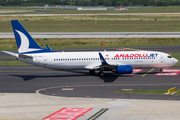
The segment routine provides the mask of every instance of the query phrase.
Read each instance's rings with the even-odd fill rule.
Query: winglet
[[[47,45],[46,46],[48,50],[52,51],[50,47]]]
[[[99,53],[100,60],[102,64],[103,65],[107,65],[108,64],[105,60],[101,53]]]

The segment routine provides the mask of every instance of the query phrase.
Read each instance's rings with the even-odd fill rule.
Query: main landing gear
[[[99,72],[99,76],[102,77],[104,76],[104,73],[103,72]]]
[[[95,75],[95,70],[90,70],[89,73],[91,75]]]
[[[105,76],[104,75],[104,72],[102,71],[101,71],[97,74],[101,77]],[[91,75],[95,75],[95,70],[90,70],[89,73]]]

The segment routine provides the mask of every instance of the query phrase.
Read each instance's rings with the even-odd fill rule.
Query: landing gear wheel
[[[103,77],[104,75],[104,73],[103,72],[99,72],[99,76]]]
[[[91,75],[95,75],[95,71],[94,70],[90,70],[89,73]]]
[[[160,73],[163,73],[163,69],[161,67],[160,69]]]

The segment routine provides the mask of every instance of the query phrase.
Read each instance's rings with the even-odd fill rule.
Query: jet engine
[[[122,66],[118,66],[112,71],[115,72],[117,74],[131,74],[133,71],[133,67],[130,65],[120,65]]]

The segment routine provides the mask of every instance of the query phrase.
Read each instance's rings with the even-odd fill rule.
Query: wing
[[[91,69],[96,70],[102,70],[102,71],[106,70],[110,70],[110,71],[114,69],[118,66],[121,65],[125,65],[125,64],[117,62],[118,63],[114,62],[108,62],[106,61],[101,53],[99,53],[100,61],[100,62],[87,65],[86,67],[85,65],[85,68],[91,70]]]

